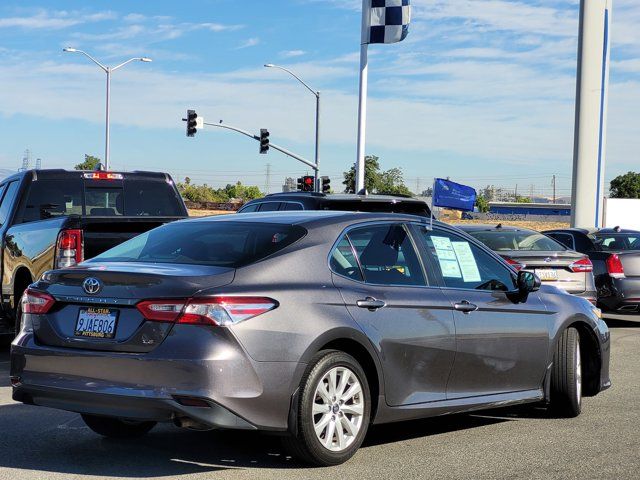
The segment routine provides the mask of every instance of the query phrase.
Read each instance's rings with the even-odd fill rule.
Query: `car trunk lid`
[[[162,298],[187,299],[203,288],[216,288],[233,282],[235,270],[231,268],[191,265],[131,263],[106,263],[87,263],[75,268],[49,272],[38,286],[55,298],[56,302],[47,315],[40,315],[34,322],[34,335],[39,343],[54,346],[106,351],[131,352],[149,352],[163,341],[173,324],[146,320],[135,306],[140,300]],[[89,321],[101,322],[105,327],[100,335],[92,336],[93,325],[86,331]],[[88,281],[98,286],[94,294],[93,289],[82,287]]]
[[[511,259],[523,265],[525,270],[532,271],[537,274],[544,283],[555,286],[570,293],[583,293],[586,289],[588,282],[588,275],[592,275],[592,272],[578,271],[573,271],[571,265],[581,260],[588,258],[584,255],[573,251],[530,251],[517,250],[513,251],[503,251],[499,252],[501,256]]]

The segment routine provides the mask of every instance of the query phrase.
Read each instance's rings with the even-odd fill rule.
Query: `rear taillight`
[[[186,300],[149,300],[143,301],[137,304],[137,308],[146,319],[149,320],[161,322],[175,322],[185,306]]]
[[[46,293],[36,291],[28,288],[24,293],[21,302],[22,312],[29,314],[44,314],[48,312],[55,303],[55,298]]]
[[[83,243],[83,231],[79,229],[72,229],[68,230],[63,230],[59,233],[56,248],[56,268],[64,268],[74,266],[83,261],[84,260]]]
[[[277,301],[264,297],[219,296],[215,297],[196,298],[188,300],[147,300],[137,304],[137,308],[147,320],[186,324],[224,326],[232,325],[257,316],[272,310],[278,306]]]
[[[580,272],[593,272],[593,265],[589,258],[584,258],[573,263],[569,265],[569,269],[573,272],[577,273]]]
[[[624,269],[621,261],[618,254],[612,254],[607,258],[606,263],[607,271],[611,277],[616,278],[621,278],[625,277]]]
[[[503,257],[505,261],[516,269],[516,271],[520,271],[526,267],[526,265],[519,262],[509,257]]]

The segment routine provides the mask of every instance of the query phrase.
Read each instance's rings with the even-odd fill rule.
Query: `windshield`
[[[473,231],[475,232],[467,232],[472,236],[486,245],[491,249],[495,251],[563,251],[568,250],[564,246],[549,237],[536,232],[518,231]]]
[[[107,251],[87,262],[128,262],[190,264],[236,268],[256,262],[288,246],[305,235],[307,230],[298,226],[263,223],[233,222],[200,222],[184,223],[180,222],[166,225],[147,232]]]
[[[640,250],[640,233],[614,233],[612,234],[597,234],[594,236],[596,245],[600,246],[601,249],[605,251],[639,250]]]

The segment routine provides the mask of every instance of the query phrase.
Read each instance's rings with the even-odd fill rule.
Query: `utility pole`
[[[265,189],[265,194],[269,194],[270,189],[271,175],[271,164],[267,162],[266,166],[266,170]]]
[[[552,178],[553,196],[553,204],[557,203],[556,202],[556,175],[554,174]]]
[[[420,179],[419,176],[416,180],[416,195],[420,195]]]
[[[515,190],[514,201],[517,202],[518,196],[518,184],[515,185]]]

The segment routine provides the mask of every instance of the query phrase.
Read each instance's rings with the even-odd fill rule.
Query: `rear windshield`
[[[22,217],[22,223],[69,215],[106,216],[147,216],[164,217],[185,216],[185,212],[179,194],[172,184],[162,180],[147,179],[125,176],[125,180],[84,181],[79,177],[71,177],[64,179],[39,179],[31,183]]]
[[[601,234],[603,233],[594,235],[596,245],[600,246],[601,249],[605,251],[639,250],[640,250],[640,234],[636,233],[632,234],[631,233],[627,234],[620,233],[612,234]]]
[[[563,251],[567,248],[551,238],[539,233],[531,232],[503,231],[473,231],[468,233],[494,251]]]
[[[236,268],[257,262],[290,245],[304,236],[307,230],[298,226],[264,223],[226,222],[182,222],[174,223],[149,231],[111,249],[87,262],[128,262],[190,264]]]

